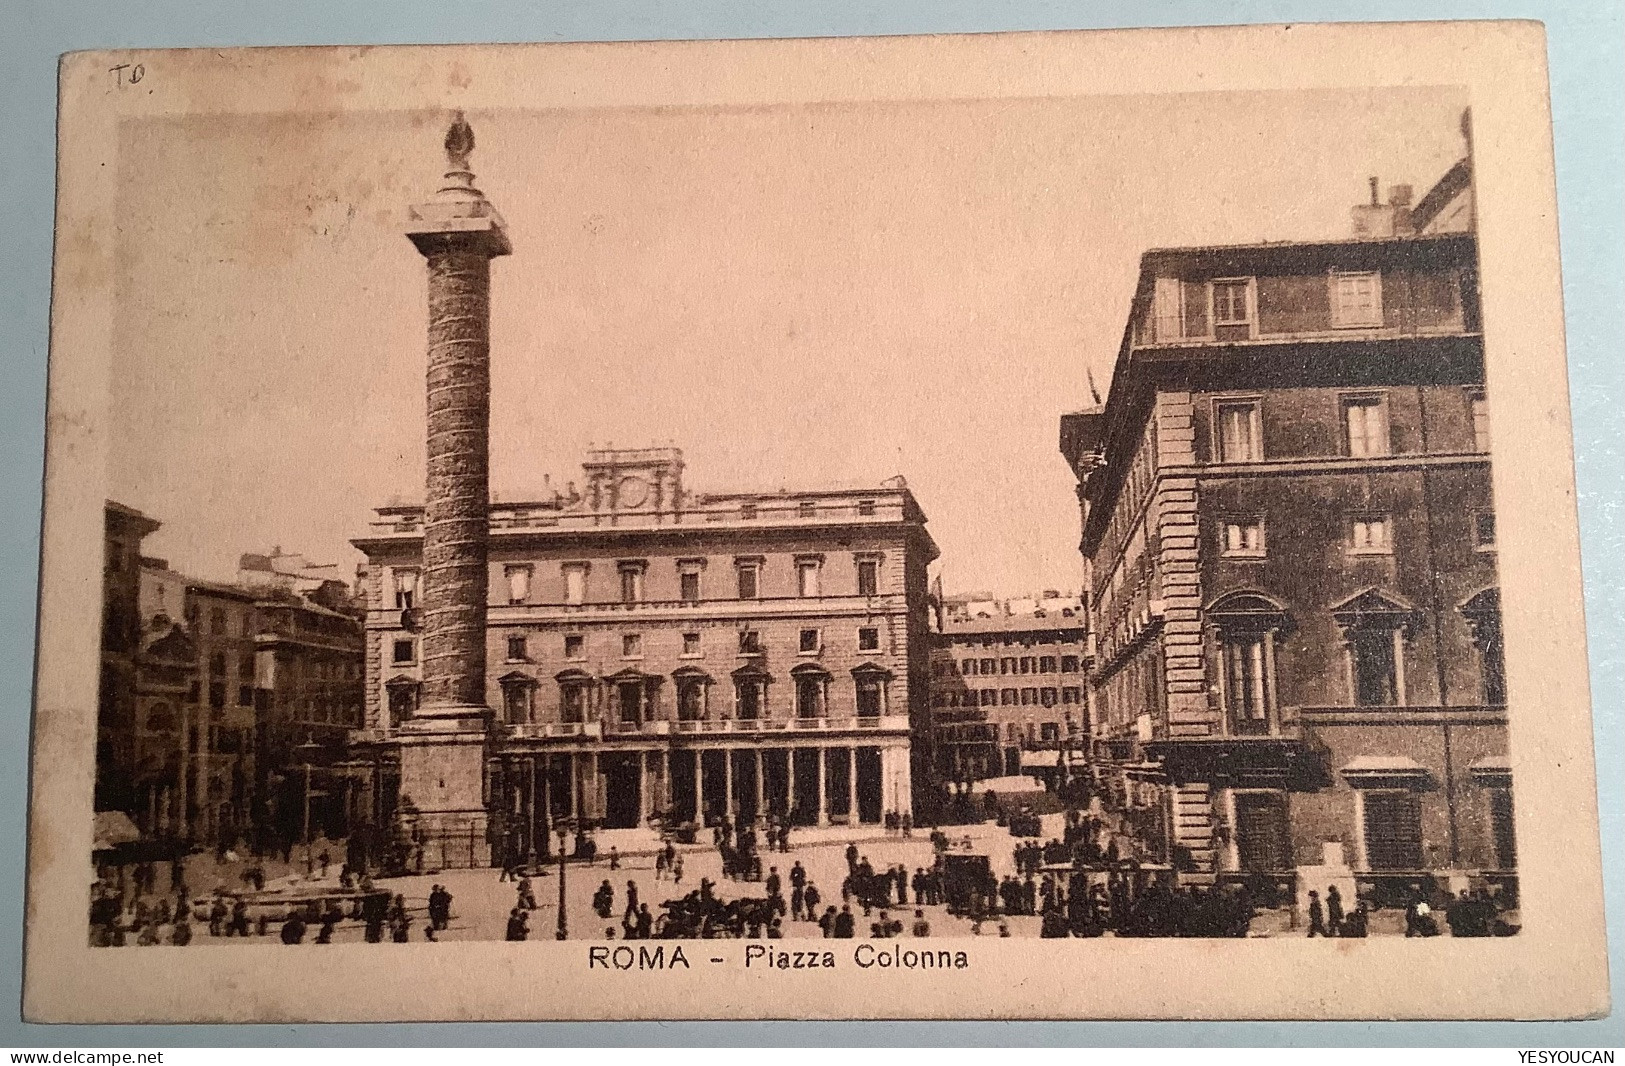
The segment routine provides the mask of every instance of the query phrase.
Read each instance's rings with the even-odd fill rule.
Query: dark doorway
[[[880,749],[876,747],[862,747],[856,749],[857,789],[860,821],[868,823],[878,823],[882,821],[883,810],[892,798],[883,795],[882,764]]]
[[[673,751],[670,761],[670,771],[671,807],[673,815],[678,822],[690,822],[697,821],[694,786],[697,772],[698,751]]]
[[[798,825],[813,825],[817,823],[819,812],[818,779],[818,760],[821,754],[818,749],[799,748],[788,751],[793,785],[792,793],[793,819]]]
[[[641,756],[635,753],[605,756],[605,828],[634,828],[640,823],[642,794]]]
[[[1285,794],[1277,792],[1237,792],[1235,796],[1236,840],[1239,869],[1246,871],[1270,872],[1292,868]]]

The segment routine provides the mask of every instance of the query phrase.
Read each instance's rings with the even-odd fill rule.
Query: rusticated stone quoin
[[[486,626],[490,377],[489,352],[489,258],[480,251],[455,250],[456,240],[447,240],[448,249],[428,256],[427,458],[423,580],[423,692],[425,705],[481,705],[485,698],[485,630]]]

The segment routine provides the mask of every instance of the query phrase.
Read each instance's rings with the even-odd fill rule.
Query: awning
[[[1021,764],[1023,768],[1053,768],[1059,765],[1060,752],[1049,750],[1037,750],[1035,751],[1023,751],[1021,757]]]

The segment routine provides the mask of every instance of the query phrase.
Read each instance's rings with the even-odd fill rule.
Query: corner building
[[[1298,893],[1345,879],[1379,903],[1429,881],[1454,889],[1488,883],[1516,892],[1516,867],[1488,429],[1469,160],[1462,160],[1413,208],[1406,188],[1355,209],[1356,239],[1146,252],[1107,403],[1061,420],[1061,449],[1078,476],[1098,654],[1093,670],[1098,759],[1115,798],[1143,829],[1142,846],[1197,880],[1267,878]]]
[[[798,492],[693,494],[685,490],[679,449],[594,450],[584,465],[584,489],[538,501],[490,506],[485,699],[492,710],[483,787],[495,844],[521,853],[546,851],[545,835],[555,820],[574,819],[609,829],[781,814],[803,824],[871,823],[912,810],[915,784],[930,758],[912,739],[929,738],[927,565],[938,555],[922,511],[900,477],[873,488]],[[386,825],[401,797],[391,769],[399,730],[420,706],[421,507],[384,507],[369,536],[354,542],[367,555],[367,709],[362,741],[380,768],[375,818]]]

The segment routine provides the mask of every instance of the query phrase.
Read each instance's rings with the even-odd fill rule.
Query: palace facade
[[[1470,159],[1462,160],[1414,206],[1405,186],[1356,209],[1353,239],[1159,250],[1146,253],[1105,406],[1062,418],[1060,447],[1079,478],[1084,553],[1090,565],[1097,754],[1118,803],[1139,826],[1149,854],[1201,879],[1261,876],[1304,884],[1356,881],[1363,895],[1436,877],[1456,887],[1486,881],[1514,887],[1516,865],[1482,335],[1480,325]]]
[[[489,721],[482,789],[493,842],[518,852],[543,851],[549,826],[569,820],[610,828],[782,815],[804,824],[871,822],[912,810],[915,784],[929,760],[927,565],[938,555],[922,511],[900,477],[870,488],[768,493],[691,493],[683,486],[684,460],[676,448],[593,451],[584,465],[584,491],[490,506],[485,681]],[[366,745],[379,768],[378,825],[416,804],[398,782],[399,739],[422,701],[422,507],[380,507],[371,534],[353,542],[367,555]]]

